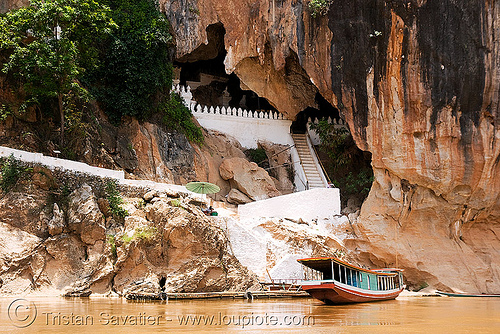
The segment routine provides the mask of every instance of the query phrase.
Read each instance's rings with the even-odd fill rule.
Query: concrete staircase
[[[308,189],[321,188],[325,188],[328,186],[325,182],[322,177],[323,172],[317,168],[319,168],[313,156],[314,153],[310,150],[307,140],[307,134],[292,134],[296,149],[298,153],[308,184]]]

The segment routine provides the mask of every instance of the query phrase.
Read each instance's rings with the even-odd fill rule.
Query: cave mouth
[[[313,121],[321,119],[327,119],[329,118],[338,122],[341,122],[341,119],[339,110],[329,103],[320,93],[316,93],[315,102],[317,103],[317,107],[309,107],[305,109],[298,113],[290,128],[290,133],[298,133],[302,134],[306,133],[308,129],[307,125],[309,120]]]
[[[340,111],[325,99],[315,88],[316,92],[313,99],[315,106],[309,106],[298,113],[290,128],[290,133],[309,133],[311,137],[312,131],[308,129],[309,118],[314,122],[321,119],[331,119],[334,136],[329,136],[329,141],[325,143],[313,142],[317,149],[318,156],[331,183],[341,191],[341,204],[345,211],[355,212],[359,208],[366,198],[373,182],[373,170],[371,166],[371,153],[360,150],[354,141],[348,127],[342,119]],[[174,61],[175,75],[174,83],[184,86],[189,86],[194,100],[201,105],[210,106],[221,106],[251,110],[266,110],[277,111],[270,102],[243,84],[235,73],[226,74],[224,61],[227,54],[224,43],[225,29],[222,23],[211,24],[206,28],[208,43],[200,46],[188,54]],[[296,59],[295,63],[301,68],[293,68],[294,59],[290,58],[291,60],[287,68],[291,78],[301,78],[306,74]],[[305,96],[302,91],[304,87],[291,82],[291,88],[294,96]]]
[[[301,111],[293,122],[290,128],[291,133],[308,134],[312,144],[316,149],[316,153],[329,182],[341,191],[341,206],[345,213],[350,213],[358,210],[368,195],[373,182],[373,170],[371,166],[372,157],[371,153],[360,150],[354,140],[347,125],[342,119],[339,110],[329,103],[321,94],[317,93],[315,99],[317,108],[309,107]],[[321,126],[314,126],[323,120]]]
[[[162,276],[159,281],[160,290],[163,292],[164,292],[166,283],[166,278]]]
[[[206,29],[208,43],[200,46],[192,52],[174,61],[174,83],[184,86],[189,86],[193,95],[193,99],[201,105],[210,106],[221,106],[235,108],[240,108],[250,110],[266,110],[277,111],[267,100],[245,86],[241,82],[235,73],[227,74],[225,70],[224,61],[227,53],[224,46],[225,29],[222,23],[210,24]]]

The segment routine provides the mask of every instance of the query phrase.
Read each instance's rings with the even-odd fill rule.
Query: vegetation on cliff
[[[0,18],[0,61],[9,86],[18,101],[0,95],[0,108],[2,115],[20,114],[31,107],[46,126],[45,133],[52,133],[59,124],[60,150],[66,158],[78,158],[71,147],[78,138],[90,137],[87,130],[95,120],[97,113],[90,106],[89,102],[95,99],[114,125],[118,125],[124,116],[131,116],[141,120],[149,119],[156,115],[153,119],[169,118],[169,123],[176,122],[172,128],[182,130],[191,141],[201,142],[201,132],[192,121],[190,111],[182,108],[175,101],[171,101],[172,65],[171,55],[174,44],[168,21],[160,11],[156,2],[152,0],[141,0],[132,2],[120,0],[34,0],[30,6],[9,12]],[[53,123],[52,119],[58,119],[57,125]]]
[[[11,54],[3,68],[4,73],[11,73],[24,83],[23,87],[28,95],[26,103],[39,103],[46,99],[56,98],[58,106],[61,127],[60,136],[62,146],[64,138],[65,112],[68,112],[69,98],[84,97],[86,90],[79,81],[85,71],[96,66],[98,61],[95,47],[97,39],[104,34],[108,34],[113,26],[113,22],[109,16],[109,9],[93,0],[78,1],[72,0],[62,0],[48,1],[32,0],[30,6],[9,13],[1,19],[0,48],[11,50]]]
[[[15,185],[27,169],[22,166],[18,160],[17,160],[11,155],[8,159],[3,159],[0,171],[0,189],[5,193],[9,192]]]
[[[311,0],[308,4],[308,6],[311,12],[311,16],[314,17],[325,15],[328,13],[330,6],[333,2],[333,0]]]
[[[85,76],[85,81],[89,83],[92,92],[109,116],[112,122],[119,123],[123,115],[133,116],[142,119],[148,117],[156,110],[156,106],[161,99],[169,98],[168,94],[172,83],[172,66],[169,54],[170,50],[173,45],[173,38],[169,32],[169,24],[165,17],[158,9],[156,2],[149,0],[128,1],[124,0],[99,0],[111,9],[111,17],[118,27],[109,34],[105,35],[99,43],[99,66]]]
[[[373,182],[373,172],[370,165],[371,158],[366,156],[366,153],[358,149],[349,131],[344,128],[335,128],[334,124],[329,124],[325,118],[316,123],[310,123],[311,128],[319,135],[321,141],[320,150],[326,167],[326,171],[335,186],[341,190],[343,205],[347,204],[348,199],[354,197],[361,203],[367,196]]]

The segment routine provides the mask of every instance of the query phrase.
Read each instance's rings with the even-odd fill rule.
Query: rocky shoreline
[[[88,176],[55,173],[43,167],[37,166],[28,172],[11,191],[0,198],[0,238],[2,242],[0,249],[0,294],[5,295],[32,293],[52,295],[85,296],[90,292],[100,294],[115,293],[119,295],[135,292],[148,293],[179,292],[245,291],[258,283],[257,277],[246,269],[231,253],[225,232],[204,214],[195,199],[177,192],[166,193],[150,192],[146,189],[131,187],[121,189],[124,194],[122,208],[128,211],[127,217],[118,217],[112,213],[103,190],[110,181]]]

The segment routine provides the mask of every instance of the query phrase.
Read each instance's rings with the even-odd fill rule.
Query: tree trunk
[[[60,129],[61,127],[60,134],[60,149],[62,150],[64,143],[64,130],[65,124],[63,106],[63,97],[61,93],[59,93],[58,96],[58,100],[60,115]]]

